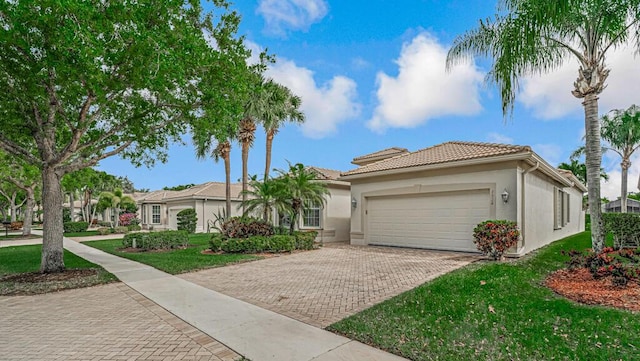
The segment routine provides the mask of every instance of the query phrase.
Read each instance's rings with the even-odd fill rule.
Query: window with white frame
[[[160,224],[160,205],[152,205],[152,223],[155,224]]]
[[[570,222],[570,195],[566,192],[559,188],[554,188],[554,229],[560,229],[566,225]]]
[[[320,203],[315,203],[308,202],[305,206],[303,213],[303,227],[318,228],[320,227],[320,220],[322,208]]]
[[[142,205],[141,207],[142,219],[142,224],[147,224],[147,217],[148,219],[147,213],[147,209],[146,205]]]

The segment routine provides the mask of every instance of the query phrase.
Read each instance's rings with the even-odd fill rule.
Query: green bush
[[[101,227],[97,229],[97,230],[100,235],[106,235],[112,233],[112,229],[110,228],[105,227]]]
[[[309,250],[314,249],[315,245],[315,239],[317,236],[317,231],[299,231],[294,233],[296,240],[296,246],[295,244],[296,249],[305,250]]]
[[[520,235],[516,222],[504,220],[490,220],[479,223],[474,229],[473,233],[474,241],[479,251],[495,260],[499,260],[508,249],[516,245]]]
[[[197,220],[197,215],[195,210],[191,208],[185,209],[178,212],[177,216],[178,230],[185,230],[190,233],[194,233],[196,228]]]
[[[222,235],[218,234],[213,234],[210,243],[210,249],[215,252],[222,251],[228,253],[252,253],[271,252],[275,253],[282,252],[290,252],[296,249],[296,237],[289,235],[274,235],[269,237],[257,236],[246,238],[234,238],[224,239]]]
[[[221,224],[220,230],[224,237],[222,238],[247,238],[255,236],[270,236],[274,234],[273,226],[267,222],[263,221],[263,220],[250,217],[231,217]]]
[[[72,233],[83,232],[87,231],[89,224],[88,222],[64,222],[63,224],[63,228],[65,233]]]
[[[618,249],[623,248],[635,248],[640,247],[640,215],[633,213],[603,213],[603,220],[605,231],[612,233],[614,241],[614,248]]]
[[[127,230],[130,232],[135,231],[139,231],[143,228],[140,225],[136,224],[131,224],[127,226]]]
[[[105,221],[98,221],[96,222],[98,226],[103,227],[111,227],[111,222]]]
[[[128,226],[118,226],[113,228],[113,233],[120,234],[127,234],[129,231]]]
[[[188,246],[188,232],[181,230],[178,231],[165,231],[145,233],[132,233],[125,236],[123,240],[123,245],[126,249],[132,247],[144,250],[173,249]]]

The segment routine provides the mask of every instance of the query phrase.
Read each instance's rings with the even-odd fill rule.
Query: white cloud
[[[268,69],[266,74],[279,83],[288,87],[295,94],[302,98],[301,108],[306,117],[306,121],[301,127],[303,134],[311,138],[322,138],[336,132],[338,124],[360,115],[361,106],[357,101],[356,83],[352,79],[342,76],[335,76],[329,81],[321,85],[316,84],[313,72],[306,68],[297,66],[293,61],[281,60]]]
[[[258,44],[250,40],[245,40],[244,43],[246,48],[250,50],[251,51],[251,55],[247,61],[250,64],[255,64],[259,63],[260,59],[260,55],[261,53],[264,49]]]
[[[536,144],[531,146],[533,151],[540,156],[552,166],[556,167],[560,162],[562,162],[561,158],[562,152],[562,147],[554,144]]]
[[[361,70],[370,68],[373,65],[362,57],[356,57],[352,59],[351,63],[352,67],[356,70]]]
[[[310,25],[319,21],[328,13],[328,5],[325,0],[260,0],[256,12],[264,17],[266,24],[266,30],[271,33],[278,35],[283,35],[287,29],[294,30],[304,30],[308,29]]]
[[[559,118],[572,114],[582,114],[581,100],[574,97],[571,93],[573,89],[573,84],[577,77],[579,68],[577,60],[572,59],[555,71],[539,76],[528,77],[522,81],[522,90],[517,99],[527,108],[532,110],[536,117],[547,120]],[[640,59],[635,57],[633,47],[627,46],[615,49],[608,54],[607,65],[611,72],[607,81],[608,87],[600,94],[599,111],[603,114],[614,108],[626,108],[632,104],[639,102],[637,94],[640,93]]]
[[[396,62],[399,68],[397,77],[390,76],[383,72],[377,73],[377,96],[379,104],[375,109],[373,116],[368,123],[368,127],[374,131],[381,132],[390,127],[409,128],[418,126],[433,118],[449,115],[469,115],[476,114],[482,109],[479,99],[479,86],[483,79],[483,74],[472,64],[463,64],[456,66],[449,72],[445,71],[445,65],[447,50],[429,33],[423,32],[415,37],[410,43],[405,43]]]
[[[492,143],[505,144],[513,144],[513,138],[494,132],[492,132],[487,135],[487,141]]]

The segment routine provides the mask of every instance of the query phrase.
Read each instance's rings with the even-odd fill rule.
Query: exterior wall
[[[521,229],[523,234],[523,243],[517,250],[518,255],[524,254],[548,244],[556,240],[584,231],[585,214],[582,208],[582,194],[577,188],[561,187],[564,191],[569,193],[570,214],[568,223],[559,229],[554,229],[554,186],[559,186],[545,175],[536,171],[528,174],[523,174],[524,180],[524,199],[523,203],[524,225]]]
[[[163,203],[158,202],[156,203],[151,202],[147,203],[138,204],[138,211],[139,217],[141,221],[141,225],[144,229],[163,230],[168,229],[168,222],[167,205]],[[153,223],[152,212],[153,206],[160,206],[160,223]],[[146,215],[146,223],[144,221]]]
[[[321,228],[318,232],[317,242],[330,242],[349,241],[351,208],[351,194],[348,186],[343,186],[331,185],[328,187],[331,196],[327,198],[326,204],[322,211]]]
[[[351,219],[351,231],[350,235],[351,243],[362,245],[366,244],[366,216],[368,199],[377,196],[407,195],[480,189],[488,189],[490,193],[490,207],[491,218],[517,220],[517,171],[515,162],[508,163],[496,164],[485,166],[476,166],[402,174],[364,179],[355,179],[351,181],[351,195],[358,201],[357,208],[352,208]],[[510,196],[508,203],[503,202],[500,195],[505,189],[509,192]]]
[[[196,209],[198,217],[196,232],[216,232],[216,230],[210,227],[209,224],[214,222],[218,214],[222,215],[226,208],[226,200],[212,199],[203,200],[205,199],[196,201],[197,207]],[[242,214],[242,210],[237,208],[241,203],[232,199],[231,206],[231,216],[239,216]]]

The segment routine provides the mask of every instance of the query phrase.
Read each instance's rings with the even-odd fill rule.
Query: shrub
[[[106,235],[112,233],[113,230],[110,228],[105,227],[101,227],[97,229],[97,230],[100,235]]]
[[[124,213],[119,216],[119,225],[124,226],[135,225],[139,224],[139,220],[136,218],[136,214],[132,213]]]
[[[282,252],[290,252],[296,249],[296,237],[289,235],[274,235],[269,237],[257,236],[246,238],[234,238],[224,239],[222,234],[213,234],[210,243],[210,249],[215,252],[222,251],[228,253],[250,253],[271,252],[275,253]]]
[[[135,231],[139,231],[143,228],[139,225],[135,224],[131,224],[127,226],[127,230],[130,232]]]
[[[105,221],[98,221],[96,222],[98,226],[103,227],[110,227],[112,226],[111,222]]]
[[[65,233],[70,233],[83,232],[87,231],[89,224],[88,222],[66,222],[64,223],[63,224],[63,229]]]
[[[273,227],[272,225],[262,220],[249,217],[232,217],[228,219],[220,226],[220,230],[224,238],[248,238],[254,236],[270,236],[274,234]]]
[[[302,250],[309,250],[314,249],[315,245],[315,239],[317,236],[317,231],[307,231],[305,232],[299,231],[294,233],[296,241],[295,248]]]
[[[169,249],[173,249],[188,246],[188,233],[185,231],[159,231],[161,232],[139,233],[132,233],[125,236],[123,240],[123,246],[127,248],[132,247],[139,249],[146,250]]]
[[[617,250],[611,247],[605,247],[600,253],[588,252],[570,251],[571,260],[569,262],[569,269],[587,268],[595,280],[596,279],[611,277],[612,285],[623,287],[627,285],[629,281],[639,282],[640,278],[640,248]]]
[[[178,230],[185,230],[189,233],[194,233],[196,228],[197,220],[197,216],[195,210],[191,208],[182,210],[177,214]]]
[[[120,234],[127,234],[129,230],[127,226],[118,226],[113,228],[113,233]]]
[[[504,220],[488,220],[477,225],[473,231],[474,241],[479,251],[495,260],[499,260],[508,249],[516,245],[520,235],[520,233],[515,222]]]
[[[640,215],[632,213],[603,213],[603,222],[605,230],[613,234],[614,242],[614,248],[618,249],[627,247],[631,247],[635,248],[640,247]]]

